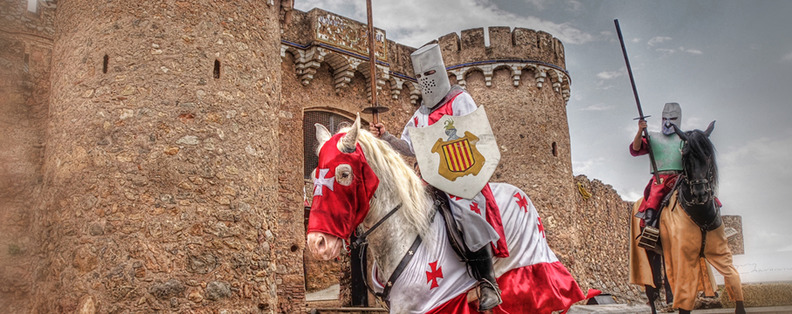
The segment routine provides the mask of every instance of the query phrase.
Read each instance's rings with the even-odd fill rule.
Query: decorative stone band
[[[280,55],[285,58],[287,52],[293,55],[297,74],[304,85],[308,85],[323,62],[328,64],[332,70],[333,80],[337,93],[348,86],[356,71],[360,72],[368,82],[370,74],[368,57],[346,50],[321,43],[302,45],[290,41],[282,40]],[[465,87],[466,83],[465,76],[472,72],[479,71],[483,73],[486,86],[491,86],[493,74],[496,70],[505,69],[510,71],[512,80],[515,87],[520,85],[522,72],[526,70],[533,71],[537,88],[542,88],[546,85],[550,85],[554,92],[560,93],[565,101],[569,101],[571,80],[567,71],[556,65],[537,60],[523,59],[509,59],[507,60],[486,60],[469,63],[447,66],[447,72],[456,76],[458,85]],[[379,74],[376,85],[379,92],[388,84],[393,99],[398,99],[405,87],[408,83],[409,97],[414,105],[421,95],[416,79],[405,74],[391,71],[389,63],[377,60],[376,68]],[[367,83],[367,94],[370,95],[370,84]]]

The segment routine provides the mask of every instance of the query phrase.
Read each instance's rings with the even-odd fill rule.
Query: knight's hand
[[[386,132],[385,127],[382,123],[378,123],[374,124],[370,124],[369,129],[369,130],[372,134],[378,138],[380,138]]]
[[[647,126],[647,122],[645,120],[641,119],[642,120],[639,120],[638,126],[639,132],[645,130]]]

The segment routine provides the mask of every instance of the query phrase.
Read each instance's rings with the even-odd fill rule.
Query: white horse
[[[366,235],[375,263],[372,272],[372,287],[385,298],[392,313],[463,313],[476,312],[476,302],[468,302],[467,293],[475,288],[476,280],[472,278],[449,244],[442,215],[437,214],[435,203],[423,182],[395,151],[387,143],[360,129],[359,116],[352,127],[332,136],[322,125],[316,124],[317,131],[319,164],[314,173],[314,197],[309,220],[307,244],[311,252],[327,260],[338,256],[343,245],[343,239],[348,239],[356,227],[371,233]],[[495,274],[502,293],[503,304],[493,310],[497,313],[545,313],[567,309],[574,303],[586,298],[576,282],[547,245],[541,220],[532,203],[523,191],[509,184],[490,183],[500,209],[510,257],[494,259]]]

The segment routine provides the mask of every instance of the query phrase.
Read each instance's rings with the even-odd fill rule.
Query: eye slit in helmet
[[[425,74],[423,75],[427,76],[432,75],[436,73],[436,70],[431,70],[423,73]]]
[[[335,180],[340,184],[344,186],[349,186],[352,182],[353,175],[351,166],[347,164],[341,164],[335,168]]]

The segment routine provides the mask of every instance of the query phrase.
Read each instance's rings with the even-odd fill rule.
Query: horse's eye
[[[342,164],[337,166],[335,170],[335,178],[338,183],[345,186],[349,186],[352,182],[352,170],[350,165],[346,164]]]

